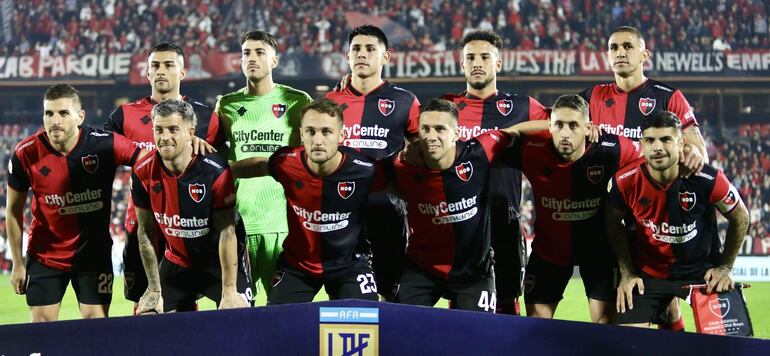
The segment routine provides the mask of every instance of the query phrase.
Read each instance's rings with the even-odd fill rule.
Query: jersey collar
[[[371,90],[367,93],[362,93],[354,88],[352,84],[352,82],[348,86],[348,88],[349,92],[355,96],[369,96],[374,95],[378,92],[384,89],[389,83],[387,80],[383,80],[383,82],[379,85]]]

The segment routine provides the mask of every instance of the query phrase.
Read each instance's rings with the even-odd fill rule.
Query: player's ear
[[[497,58],[495,62],[495,69],[497,73],[501,72],[503,62],[498,49],[497,51],[496,49],[496,56]]]
[[[276,53],[276,55],[272,57],[271,64],[272,69],[278,68],[277,67],[279,63],[280,56]]]
[[[77,126],[79,127],[83,124],[85,116],[85,111],[82,109],[81,108],[78,112],[78,119]]]
[[[391,55],[391,52],[386,49],[383,53],[383,61],[384,63],[388,63]]]
[[[186,77],[187,70],[186,69],[183,62],[182,64],[181,62],[180,70],[180,74],[179,79],[182,80]]]

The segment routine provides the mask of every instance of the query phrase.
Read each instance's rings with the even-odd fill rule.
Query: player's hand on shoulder
[[[413,143],[408,145],[401,151],[399,153],[398,159],[406,162],[411,165],[416,166],[424,166],[425,164],[422,154],[422,150],[419,143]]]
[[[701,153],[700,150],[691,144],[688,143],[684,145],[682,154],[680,156],[680,176],[683,178],[687,178],[694,174],[700,173],[703,168],[705,163],[705,159]]]
[[[637,275],[623,275],[617,289],[616,311],[620,313],[624,313],[628,310],[633,310],[633,292],[636,287],[640,295],[644,295],[644,284],[642,279]]]
[[[704,279],[707,284],[707,293],[712,293],[713,291],[720,292],[729,291],[734,289],[734,282],[732,270],[728,265],[720,265],[707,270],[704,276]]]
[[[247,302],[241,295],[234,291],[228,292],[223,292],[222,297],[220,301],[219,308],[217,309],[226,309],[241,308],[245,308],[249,306]]]
[[[191,140],[193,148],[193,153],[196,155],[202,155],[217,152],[215,148],[203,139],[196,136],[193,136]]]
[[[11,283],[13,287],[15,293],[21,295],[26,293],[26,268],[22,265],[17,265],[15,263],[12,269],[11,279]]]
[[[350,84],[351,80],[351,76],[348,72],[341,78],[340,82],[337,83],[333,89],[333,91],[338,92],[344,91]]]
[[[148,288],[139,300],[136,315],[155,314],[159,314],[164,312],[163,307],[163,300],[161,291],[150,291]]]

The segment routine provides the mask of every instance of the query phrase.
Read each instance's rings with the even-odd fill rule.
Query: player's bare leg
[[[41,306],[32,306],[30,307],[32,322],[41,322],[54,321],[58,320],[59,310],[60,310],[61,303],[56,304]]]
[[[659,329],[679,331],[684,331],[684,324],[681,312],[680,305],[680,298],[674,297],[668,307],[665,313],[666,315],[666,322],[658,324]]]
[[[526,304],[527,316],[532,317],[553,319],[558,303],[554,304]]]
[[[99,318],[103,318],[108,317],[109,310],[110,304],[98,305],[90,304],[86,304],[80,303],[79,307],[82,319]]]
[[[592,322],[605,324],[610,323],[614,314],[615,304],[590,298],[588,300],[589,312]]]

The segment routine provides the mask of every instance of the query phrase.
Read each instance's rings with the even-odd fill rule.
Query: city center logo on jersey
[[[348,220],[352,212],[335,212],[325,213],[318,210],[310,211],[302,207],[290,204],[296,215],[300,217],[301,220],[304,220],[302,224],[305,229],[320,233],[329,232],[346,228],[349,224]]]
[[[591,166],[587,167],[587,177],[590,182],[594,184],[598,184],[601,180],[603,176],[604,172],[604,167],[599,165],[593,165],[595,166]]]
[[[86,213],[100,210],[104,207],[104,203],[101,201],[102,197],[102,190],[100,189],[92,190],[88,189],[82,192],[67,192],[62,195],[56,194],[45,195],[44,200],[47,205],[55,206],[59,206],[58,213],[61,215],[69,215],[81,213]]]
[[[463,126],[459,126],[460,134],[460,140],[467,141],[481,134],[491,130],[497,130],[500,128],[496,126],[489,128],[483,128],[479,126],[473,126],[469,127]]]
[[[379,99],[378,102],[378,108],[381,113],[385,116],[388,116],[394,111],[395,107],[395,103],[393,100],[385,99]]]
[[[193,183],[188,185],[188,191],[190,195],[190,196],[196,203],[200,203],[203,199],[205,196],[206,191],[205,186],[205,185],[198,183]]]
[[[600,123],[599,127],[601,131],[619,136],[625,137],[636,141],[634,143],[636,147],[639,143],[635,140],[641,140],[642,136],[642,131],[640,126],[633,128],[628,128],[621,124],[619,125],[614,125],[606,123]],[[602,143],[603,146],[606,146],[605,143]]]
[[[168,215],[164,213],[155,212],[154,216],[159,225],[163,228],[163,231],[166,235],[181,238],[197,238],[205,236],[211,231],[208,226],[209,218],[200,218],[194,217],[188,218],[184,218],[179,215]],[[191,228],[200,228],[198,229],[189,229]]]
[[[646,98],[641,98],[639,101],[639,108],[640,110],[645,116],[650,114],[654,109],[656,105],[656,99],[652,98],[648,98],[644,97]]]
[[[472,162],[466,161],[457,166],[455,166],[455,170],[458,177],[462,180],[467,182],[471,179],[473,172],[473,167],[471,163]]]
[[[93,154],[81,157],[81,163],[85,171],[91,174],[93,174],[97,171],[99,163],[99,160],[97,155]]]
[[[338,182],[337,189],[338,194],[344,199],[347,199],[354,193],[355,189],[355,182]]]
[[[442,201],[437,204],[425,203],[417,203],[418,210],[421,214],[434,216],[431,221],[435,225],[447,224],[465,221],[475,216],[478,212],[477,201],[477,195],[469,198],[462,198],[458,201],[454,202],[450,202]]]
[[[729,313],[730,307],[730,302],[728,298],[719,298],[715,299],[709,300],[709,309],[712,314],[720,318],[724,317]]]
[[[546,209],[554,210],[551,216],[554,221],[582,221],[593,217],[597,214],[602,198],[590,198],[582,200],[574,200],[567,198],[553,198],[543,196],[540,200],[541,206]]]
[[[695,193],[687,192],[680,192],[679,195],[679,202],[681,206],[684,210],[689,211],[695,206],[696,201],[696,197]]]
[[[502,115],[506,116],[510,114],[513,108],[513,104],[512,100],[508,99],[501,99],[496,102],[496,106],[498,110]]]
[[[343,145],[354,148],[363,149],[386,149],[388,145],[387,139],[390,129],[386,127],[380,127],[379,125],[367,126],[359,124],[355,124],[351,126],[343,125],[342,134],[345,139]]]
[[[273,115],[277,118],[280,118],[285,114],[286,110],[286,105],[282,104],[273,104],[272,107],[272,111]]]
[[[657,224],[650,220],[646,219],[642,220],[643,226],[651,230],[652,237],[656,240],[672,244],[679,244],[688,242],[697,236],[698,232],[695,221],[689,224],[683,223],[680,225],[672,225],[667,222]]]

